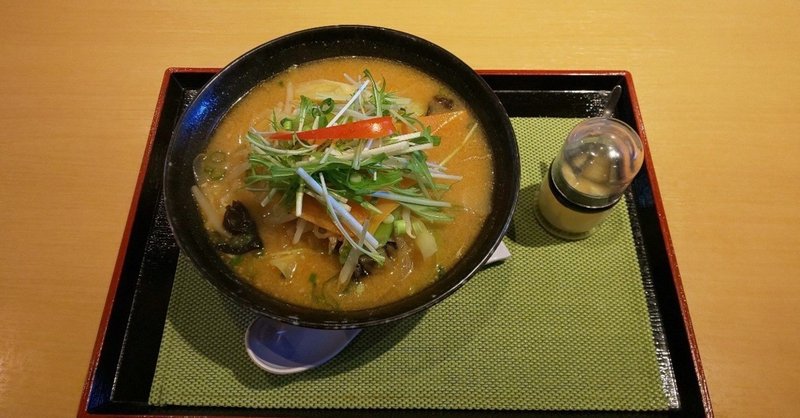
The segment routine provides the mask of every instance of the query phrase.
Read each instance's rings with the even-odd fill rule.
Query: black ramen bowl
[[[307,327],[337,329],[356,328],[386,323],[423,311],[450,295],[478,271],[499,244],[508,226],[516,204],[519,186],[520,164],[516,139],[506,112],[496,96],[480,76],[462,61],[447,51],[429,42],[412,35],[384,28],[361,26],[332,26],[310,29],[290,34],[266,43],[246,53],[232,62],[208,82],[178,121],[167,152],[164,177],[164,190],[169,221],[179,246],[205,278],[218,289],[238,303],[268,317],[284,322]],[[339,56],[359,56],[383,58],[400,62],[423,71],[449,87],[468,103],[487,135],[493,155],[494,186],[492,199],[493,208],[476,241],[458,262],[437,281],[415,294],[395,302],[369,309],[352,311],[335,311],[307,308],[287,303],[262,292],[234,273],[218,254],[205,229],[203,219],[189,190],[195,181],[192,166],[194,158],[205,149],[216,127],[236,103],[258,84],[296,64]]]

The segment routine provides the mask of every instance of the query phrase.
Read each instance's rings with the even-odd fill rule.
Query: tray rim
[[[713,417],[713,410],[705,376],[687,302],[677,259],[667,221],[666,212],[664,207],[646,132],[633,80],[632,73],[626,70],[542,70],[524,69],[520,70],[506,69],[490,69],[486,70],[476,70],[480,75],[532,76],[620,76],[624,78],[628,87],[632,106],[632,112],[638,128],[645,152],[645,168],[649,176],[649,182],[653,193],[656,212],[672,274],[672,279],[676,290],[684,328],[686,332],[699,386],[705,412],[707,417]]]
[[[477,69],[477,73],[482,76],[565,76],[569,77],[592,76],[616,76],[624,78],[630,95],[633,116],[641,138],[646,156],[645,165],[653,195],[658,221],[671,270],[683,327],[686,332],[695,376],[697,380],[705,417],[714,417],[711,401],[695,335],[670,232],[652,157],[631,72],[624,70],[550,70],[528,69]],[[144,181],[165,102],[168,87],[173,76],[177,74],[207,74],[212,76],[222,69],[219,67],[168,67],[164,72],[146,144],[144,150],[122,237],[93,348],[79,403],[78,417],[90,417],[108,415],[101,413],[89,413],[88,405],[95,374],[99,364],[99,359],[108,329],[111,311],[114,305],[118,288],[143,187]],[[126,416],[139,417],[174,417],[174,414],[134,414]]]

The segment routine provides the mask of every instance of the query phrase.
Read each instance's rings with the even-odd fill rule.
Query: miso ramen
[[[197,184],[191,188],[212,241],[225,261],[239,275],[264,292],[293,304],[327,310],[354,310],[386,305],[422,290],[451,268],[473,243],[492,208],[492,158],[485,134],[465,102],[440,82],[415,69],[395,62],[370,58],[349,57],[323,60],[296,66],[258,85],[231,110],[217,127],[205,152],[193,161]]]

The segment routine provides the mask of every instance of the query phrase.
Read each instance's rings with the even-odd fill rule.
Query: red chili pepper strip
[[[283,132],[271,134],[268,139],[275,140],[290,140],[295,135],[302,140],[326,140],[349,139],[371,139],[384,137],[390,135],[396,131],[395,127],[391,117],[388,116],[384,117],[379,117],[338,125],[311,130],[298,132]]]

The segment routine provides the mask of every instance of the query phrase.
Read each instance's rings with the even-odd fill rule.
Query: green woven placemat
[[[250,363],[243,346],[245,328],[255,315],[229,301],[201,278],[184,256],[180,256],[150,398],[150,404],[282,408],[385,408],[569,410],[644,410],[667,409],[670,405],[661,385],[652,332],[628,216],[624,203],[617,207],[600,232],[581,242],[563,242],[550,237],[539,227],[532,214],[533,197],[547,165],[558,150],[560,142],[579,119],[519,118],[512,120],[519,142],[522,161],[521,196],[511,229],[505,241],[513,257],[499,265],[486,268],[452,296],[421,315],[363,331],[350,346],[325,366],[295,375],[273,376]]]

